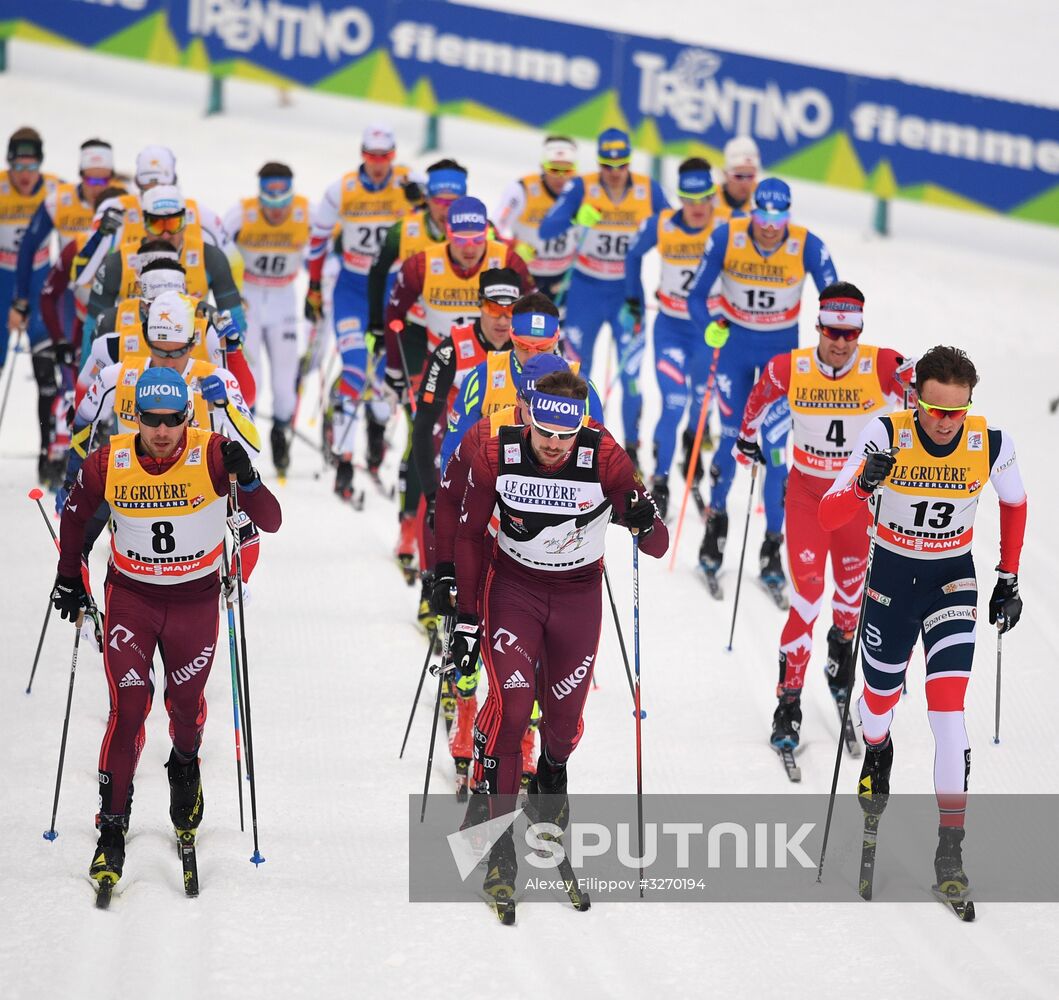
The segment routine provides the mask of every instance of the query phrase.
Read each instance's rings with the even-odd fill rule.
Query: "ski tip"
[[[261,855],[259,851],[255,850],[254,854],[248,859],[257,867],[266,862],[266,858]]]
[[[58,834],[54,829],[50,829],[42,834],[44,840],[53,841],[57,838]]]

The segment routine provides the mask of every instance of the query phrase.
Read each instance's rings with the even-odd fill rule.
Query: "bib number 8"
[[[151,528],[152,536],[152,549],[159,554],[169,554],[173,552],[176,546],[176,542],[173,536],[173,522],[160,521],[153,523]]]

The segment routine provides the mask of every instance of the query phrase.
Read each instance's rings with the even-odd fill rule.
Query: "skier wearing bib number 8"
[[[820,292],[838,279],[828,249],[819,238],[804,227],[790,223],[791,192],[785,181],[770,177],[757,185],[751,217],[734,219],[712,233],[697,276],[688,293],[688,308],[694,328],[704,331],[708,346],[721,349],[716,374],[722,435],[710,472],[712,483],[706,529],[700,551],[700,563],[706,574],[715,576],[721,567],[728,530],[727,497],[733,482],[736,460],[732,452],[755,376],[774,356],[790,352],[798,346],[798,321],[804,280],[810,274]],[[766,475],[764,489],[766,533],[760,554],[761,580],[774,595],[780,594],[786,582],[780,558],[787,472],[784,442],[777,440],[765,455]],[[708,298],[719,277],[721,286],[720,302],[715,312],[708,306]]]

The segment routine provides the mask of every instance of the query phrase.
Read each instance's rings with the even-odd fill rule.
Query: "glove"
[[[1017,574],[1000,570],[997,581],[989,601],[989,624],[997,624],[1000,634],[1011,630],[1020,620],[1023,603],[1019,595]]]
[[[452,663],[459,677],[469,676],[474,673],[478,661],[480,645],[480,626],[476,616],[459,613],[454,627],[450,651]]]
[[[407,399],[407,384],[402,369],[386,368],[384,379],[386,391],[393,399],[396,405],[404,405]]]
[[[626,508],[622,523],[631,530],[637,533],[642,537],[648,535],[654,528],[654,521],[656,513],[656,507],[649,494],[645,492],[630,491],[626,496]]]
[[[424,190],[418,182],[413,180],[408,180],[403,186],[402,190],[406,199],[411,205],[416,206],[425,201],[426,197]]]
[[[577,225],[590,228],[599,223],[603,216],[602,212],[594,206],[588,203],[584,203],[579,207],[574,220]]]
[[[642,332],[643,304],[638,298],[627,298],[620,311],[620,322],[626,331],[637,335]]]
[[[250,484],[257,478],[257,474],[252,465],[250,457],[241,443],[222,438],[220,446],[225,470],[229,475],[235,474],[239,484],[245,486]]]
[[[56,578],[51,598],[52,604],[59,612],[62,619],[75,623],[80,610],[88,607],[88,596],[81,576],[69,577],[59,574]]]
[[[715,349],[719,349],[724,347],[729,337],[729,332],[727,320],[721,319],[713,321],[709,324],[705,332],[705,340],[708,346]]]
[[[215,313],[213,320],[213,326],[219,337],[223,338],[225,350],[235,350],[243,344],[244,338],[243,332],[232,317],[229,311]]]
[[[56,494],[55,505],[56,514],[61,516],[68,500],[73,483],[65,482],[58,490]]]
[[[228,404],[227,391],[223,380],[215,374],[211,374],[200,380],[199,391],[203,399],[209,404],[222,407]]]
[[[865,493],[871,494],[882,484],[892,471],[896,461],[895,455],[888,451],[873,451],[868,454],[861,472],[856,482],[857,486]]]
[[[536,257],[537,253],[536,248],[530,244],[523,241],[517,241],[513,246],[514,251],[522,260],[528,264]]]
[[[75,353],[73,345],[67,341],[59,341],[53,342],[52,349],[56,363],[61,366],[69,367],[74,365],[74,361]]]
[[[425,496],[425,517],[428,527],[432,533],[435,529],[436,507],[436,493],[429,496]]]
[[[306,319],[313,323],[319,322],[322,318],[323,314],[323,301],[320,281],[316,280],[310,280],[304,306],[304,314]]]
[[[433,612],[440,615],[452,615],[454,610],[454,597],[456,584],[454,563],[444,562],[436,565],[433,585],[430,594],[430,605]]]
[[[102,216],[98,228],[99,232],[106,236],[114,235],[123,224],[124,210],[115,206],[106,208]]]
[[[765,459],[759,444],[757,440],[744,438],[740,436],[733,447],[733,454],[738,462],[742,465],[749,467],[755,462],[765,463]]]

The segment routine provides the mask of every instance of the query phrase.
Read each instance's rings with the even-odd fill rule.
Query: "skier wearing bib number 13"
[[[811,275],[819,292],[838,279],[828,250],[820,239],[804,227],[790,223],[791,190],[784,181],[770,177],[759,184],[754,195],[754,208],[749,217],[735,219],[713,231],[687,301],[693,327],[704,332],[708,346],[720,349],[716,375],[722,435],[710,472],[712,483],[705,533],[700,549],[700,564],[711,583],[721,566],[728,529],[726,501],[735,473],[734,447],[756,371],[763,370],[771,358],[798,348],[798,315],[805,277]],[[767,453],[764,492],[767,531],[760,552],[761,581],[779,603],[786,582],[780,558],[787,470],[784,438],[773,442]],[[711,315],[707,299],[719,277],[721,288],[719,309]]]
[[[977,586],[971,547],[975,514],[985,483],[991,481],[1000,501],[1000,555],[997,581],[988,603],[989,623],[1003,633],[1018,624],[1022,609],[1017,576],[1026,523],[1027,499],[1010,436],[970,411],[978,374],[967,354],[955,348],[936,345],[916,362],[917,408],[873,418],[862,431],[848,460],[821,502],[818,517],[823,529],[833,531],[863,514],[869,500],[881,503],[875,548],[866,589],[862,647],[864,691],[859,704],[866,750],[858,791],[864,810],[877,815],[886,806],[894,750],[889,730],[914,645],[921,635],[925,649],[927,714],[935,741],[934,782],[941,823],[935,865],[939,893],[951,900],[965,899],[969,882],[961,858],[971,753],[964,721],[964,700],[976,644]]]

